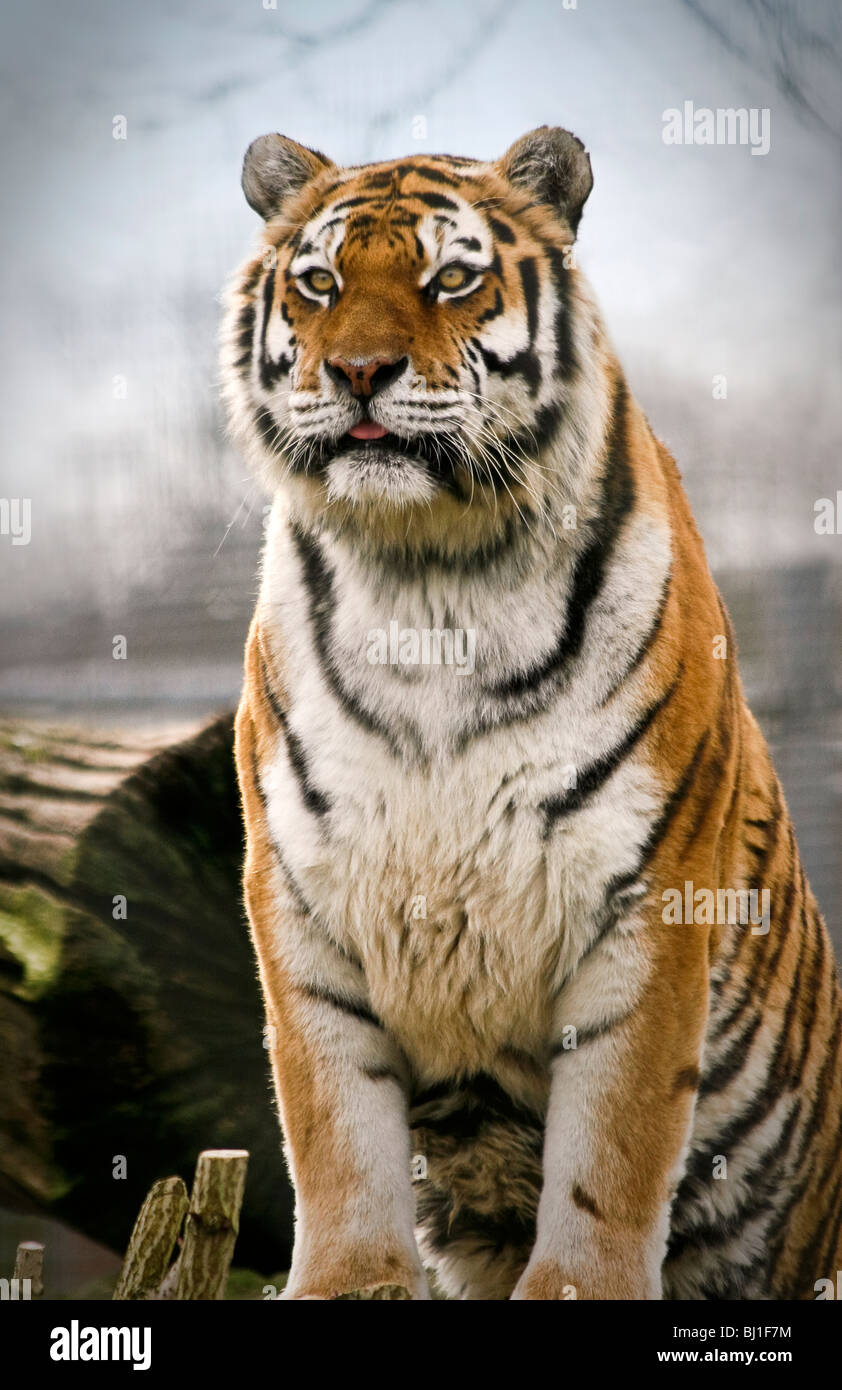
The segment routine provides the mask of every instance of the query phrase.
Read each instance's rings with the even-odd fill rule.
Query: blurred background
[[[678,460],[712,564],[736,623],[746,690],[774,749],[812,883],[841,949],[839,902],[842,895],[842,502],[840,356],[840,183],[842,11],[832,0],[477,0],[456,6],[443,0],[313,0],[306,6],[279,0],[40,0],[37,6],[6,6],[2,17],[4,230],[0,497],[31,499],[31,542],[20,546],[0,534],[0,715],[76,726],[130,728],[154,737],[229,709],[236,700],[266,501],[225,439],[217,396],[216,339],[221,285],[252,245],[257,221],[238,189],[242,154],[255,135],[277,129],[350,164],[430,150],[495,158],[522,133],[543,122],[569,126],[590,148],[596,183],[580,229],[580,255],[638,399]],[[694,105],[769,109],[771,148],[762,156],[745,146],[666,145],[664,111]],[[816,531],[819,498],[834,503],[835,533]],[[112,659],[114,636],[126,637],[127,660]]]

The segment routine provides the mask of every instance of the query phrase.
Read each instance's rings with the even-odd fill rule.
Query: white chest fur
[[[621,739],[629,720],[620,708],[610,716],[590,699],[588,663],[541,714],[502,725],[459,745],[458,734],[483,697],[477,680],[443,664],[406,674],[368,662],[365,645],[370,632],[397,619],[403,627],[470,623],[470,609],[446,614],[426,587],[415,612],[393,592],[343,592],[340,584],[332,593],[331,638],[345,699],[338,698],[335,676],[327,673],[314,624],[313,602],[288,539],[278,535],[267,555],[260,615],[271,638],[283,652],[289,726],[307,754],[308,777],[329,805],[321,815],[307,807],[283,737],[262,775],[272,833],[309,906],[362,959],[372,1004],[421,1074],[431,1078],[487,1067],[502,1047],[538,1050],[549,1034],[555,992],[589,946],[609,881],[633,868],[659,798],[654,778],[638,758],[624,761],[606,788],[546,834],[541,802],[556,795]],[[523,621],[487,609],[479,624],[477,651],[482,662],[512,630],[522,645],[545,651],[553,612],[545,600],[530,626],[528,585]],[[415,730],[419,746],[394,746],[388,734],[397,727]]]

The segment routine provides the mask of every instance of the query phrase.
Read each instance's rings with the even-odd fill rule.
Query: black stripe
[[[395,758],[400,759],[403,753],[392,732],[364,707],[357,698],[346,690],[337,671],[332,652],[332,616],[335,605],[332,576],[324,561],[321,549],[315,537],[303,530],[297,523],[293,523],[291,529],[309,599],[309,616],[317,654],[323,675],[331,691],[345,713],[367,732],[382,738]],[[417,734],[405,729],[405,735],[420,756],[422,750]]]
[[[737,716],[737,738],[738,742],[736,763],[734,771],[732,791],[722,822],[721,833],[727,834],[737,802],[738,795],[742,789],[743,745],[743,719]]]
[[[271,681],[264,656],[261,651],[261,672],[263,684],[272,712],[283,733],[290,765],[298,783],[299,791],[305,805],[310,812],[318,817],[323,817],[331,808],[331,802],[327,795],[313,784],[310,777],[307,758],[301,741],[290,726],[286,712],[281,705]]]
[[[265,828],[271,850],[288,889],[300,913],[320,929],[326,942],[341,958],[361,972],[363,968],[361,959],[355,952],[335,939],[313,911],[303,894],[277,842],[269,829],[267,800],[261,783],[256,748],[252,746],[252,771],[254,784],[264,816]]]
[[[813,1032],[818,1010],[820,986],[825,963],[825,941],[824,932],[820,929],[815,935],[814,953],[810,977],[806,985],[805,992],[806,998],[809,1002],[809,1012],[806,1019],[801,1020],[802,1036],[800,1052],[792,1067],[791,1081],[796,1087],[803,1083],[803,1070],[813,1038]],[[807,931],[807,922],[802,909],[803,929]]]
[[[262,258],[253,264],[248,272],[238,287],[239,294],[247,295],[251,295],[265,268]]]
[[[412,164],[399,166],[397,173],[402,176],[408,173],[418,174],[432,181],[443,183],[455,188],[461,187],[463,180],[459,177],[433,166]]]
[[[459,211],[459,204],[452,199],[444,195],[426,191],[412,192],[414,193],[403,195],[420,201],[429,207],[437,209],[444,209],[455,212]]]
[[[242,307],[238,316],[237,327],[237,345],[243,351],[251,349],[255,320],[255,304],[251,302]]]
[[[757,1219],[765,1210],[774,1211],[777,1204],[773,1199],[779,1192],[779,1163],[789,1146],[800,1116],[800,1101],[797,1101],[777,1137],[748,1171],[739,1175],[741,1187],[749,1195],[736,1211],[725,1217],[715,1217],[711,1220],[685,1228],[678,1226],[671,1232],[666,1260],[675,1260],[689,1252],[717,1248],[739,1234],[748,1222]],[[708,1183],[699,1186],[698,1197],[708,1193]],[[680,1192],[676,1202],[676,1215],[680,1223]],[[783,1204],[788,1214],[791,1204],[786,1200]],[[711,1171],[708,1175],[709,1183],[714,1182]],[[769,1255],[764,1242],[764,1255]]]
[[[597,933],[576,964],[574,971],[591,955],[628,912],[628,894],[632,892],[657,851],[684,802],[707,743],[710,731],[704,730],[697,743],[693,755],[680,780],[668,798],[660,815],[653,825],[642,847],[636,864],[631,870],[614,876],[606,886]],[[570,971],[556,991],[556,998],[560,995],[574,972]]]
[[[493,233],[498,240],[507,244],[515,244],[516,240],[516,234],[509,224],[501,219],[492,216],[488,218],[488,223]]]
[[[344,257],[344,248],[354,236],[364,231],[368,228],[376,226],[378,220],[371,213],[349,213],[346,236],[336,256]],[[338,222],[342,219],[334,219]]]
[[[241,308],[237,323],[237,347],[240,354],[235,361],[235,367],[242,372],[249,366],[252,358],[254,328],[255,326],[255,303],[248,303]]]
[[[802,1129],[799,1148],[795,1162],[799,1168],[815,1136],[823,1129],[836,1075],[836,1068],[842,1034],[842,1010],[836,1009],[836,1021],[821,1069],[813,1091],[813,1104]],[[837,1161],[836,1149],[831,1145],[833,1161]]]
[[[438,1107],[445,1100],[452,1099],[457,1105],[459,1092],[455,1088],[459,1084],[452,1081],[443,1081],[421,1090],[414,1090],[412,1094],[412,1106],[413,1112],[422,1110],[428,1106]]]
[[[539,358],[531,347],[517,353],[513,357],[506,359],[484,346],[479,339],[473,341],[481,356],[487,370],[504,378],[516,375],[522,376],[527,383],[530,395],[535,396],[541,384],[541,371]]]
[[[530,428],[514,433],[506,438],[506,443],[523,455],[528,455],[530,450],[536,455],[540,455],[555,438],[564,416],[564,409],[559,401],[539,408]]]
[[[709,736],[709,731],[705,730],[698,741],[693,755],[680,780],[668,798],[660,815],[653,825],[643,845],[636,865],[624,874],[614,876],[606,886],[603,911],[607,919],[607,927],[615,925],[622,915],[622,896],[633,888],[651,861],[685,800]],[[595,948],[606,928],[602,932],[586,951],[585,957]],[[618,907],[611,906],[619,900]]]
[[[728,1013],[720,1018],[713,1026],[710,1033],[710,1040],[714,1041],[728,1032],[741,1015],[753,994],[759,969],[758,960],[755,960],[752,971],[744,982],[735,1000],[731,1000],[731,1006]],[[755,872],[755,883],[760,884],[760,876],[777,843],[781,823],[779,814],[781,809],[780,801],[779,784],[775,782],[774,787],[776,798],[773,808],[774,818],[770,821],[771,834],[767,836],[766,852],[762,861],[758,861]],[[746,932],[737,942],[737,948],[732,955],[727,972],[719,983],[718,992],[721,996],[732,977],[740,958],[745,941],[750,937]],[[773,969],[783,942],[779,937],[777,952],[773,958]]]
[[[735,1115],[713,1141],[708,1143],[693,1156],[688,1164],[684,1181],[688,1183],[709,1177],[715,1155],[723,1153],[729,1156],[766,1117],[779,1100],[785,1079],[785,1055],[790,1039],[793,1018],[799,992],[804,953],[803,939],[792,988],[782,1024],[778,1032],[763,1085],[754,1095],[750,1103]]]
[[[710,813],[712,805],[720,791],[725,764],[729,758],[733,739],[733,729],[736,718],[734,682],[728,673],[724,678],[717,702],[712,724],[719,737],[719,743],[716,749],[711,751],[710,763],[704,770],[704,776],[700,768],[699,782],[702,792],[691,824],[688,828],[682,845],[681,854],[687,851],[697,837]],[[723,706],[727,697],[731,719],[723,718]]]
[[[772,914],[778,925],[779,938],[775,952],[767,960],[759,951],[752,972],[752,999],[760,1008],[765,1003],[777,976],[778,964],[786,941],[792,930],[796,897],[799,888],[792,865],[786,873],[786,893],[782,912]],[[808,935],[802,886],[800,919],[801,927],[801,944],[798,958],[800,963],[807,944]],[[772,893],[775,902],[779,900],[780,887],[776,881]],[[790,826],[790,846],[795,850],[794,833]]]
[[[290,893],[300,913],[307,918],[312,918],[311,909],[286,862],[281,850],[269,828],[267,800],[262,786],[256,748],[253,744],[252,749],[252,775],[254,786],[261,804],[267,834],[272,852]],[[337,946],[341,953],[346,953]]]
[[[369,204],[373,207],[382,207],[386,205],[387,200],[382,197],[372,197],[365,195],[360,196],[355,196],[344,200],[333,205],[332,211],[337,212],[344,211],[350,208],[365,204]]]
[[[616,693],[629,679],[647,656],[660,632],[671,590],[672,570],[670,567],[662,586],[659,602],[651,625],[630,662],[612,684],[599,702],[602,709]]]
[[[598,1206],[594,1198],[579,1184],[575,1183],[572,1188],[571,1193],[571,1199],[576,1207],[587,1212],[596,1220],[604,1220],[603,1215]]]
[[[683,662],[670,685],[660,698],[649,707],[617,747],[591,764],[577,780],[577,785],[565,792],[541,801],[538,808],[544,816],[543,838],[547,840],[556,821],[581,809],[602,787],[618,769],[650,727],[657,715],[661,712],[678,689],[683,673]]]
[[[289,372],[292,366],[292,359],[283,354],[276,362],[267,356],[266,341],[267,331],[273,305],[275,278],[275,268],[269,270],[264,286],[263,299],[263,316],[260,339],[259,371],[261,384],[265,390],[270,390],[277,381]]]
[[[494,304],[483,312],[477,320],[478,324],[486,323],[495,319],[501,315],[504,311],[504,302],[499,286],[495,290],[495,295]]]
[[[325,988],[309,984],[297,984],[298,990],[312,999],[326,1004],[339,1011],[382,1030],[382,1025],[372,1012],[366,1005],[350,1001]]]
[[[405,207],[390,212],[388,222],[389,232],[402,228],[408,228],[415,231],[421,215]],[[395,246],[399,244],[398,240],[390,237],[390,244]],[[359,217],[359,214],[354,214],[353,217]]]
[[[626,449],[626,419],[628,404],[628,392],[624,381],[620,378],[615,385],[612,418],[607,441],[607,458],[600,511],[594,522],[591,540],[576,562],[565,617],[555,646],[542,662],[494,686],[491,692],[499,698],[510,698],[528,693],[551,677],[559,675],[567,663],[577,656],[582,646],[590,607],[601,591],[619,534],[635,499],[634,483]]]
[[[361,175],[358,181],[358,186],[364,189],[384,189],[400,182],[409,175],[419,175],[431,181],[445,184],[455,188],[460,188],[464,180],[455,174],[432,165],[404,162],[387,169]],[[402,196],[416,196],[408,193]]]
[[[261,406],[255,411],[254,422],[267,452],[276,457],[280,454],[279,444],[282,432],[269,410]]]
[[[835,1191],[823,1200],[824,1219],[814,1226],[806,1243],[802,1250],[794,1280],[795,1294],[801,1293],[806,1282],[814,1282],[817,1277],[831,1276],[836,1272],[828,1269],[824,1259],[820,1260],[819,1255],[822,1245],[830,1232],[829,1252],[835,1255],[835,1242],[838,1235],[838,1228],[834,1231],[831,1221],[834,1209],[834,1200],[840,1200],[840,1220],[842,1220],[842,1171],[835,1184]],[[833,1149],[833,1166],[837,1166],[839,1159],[838,1150]]]
[[[770,810],[770,816],[772,820],[772,834],[767,836],[765,858],[759,861],[755,869],[754,884],[762,888],[762,879],[767,865],[777,847],[779,832],[781,827],[783,808],[780,784],[776,776],[773,781],[773,800]]]
[[[729,1012],[715,1024],[711,1031],[710,1041],[714,1042],[728,1033],[743,1013],[751,1000],[758,1007],[764,1000],[774,978],[778,963],[787,938],[786,931],[792,909],[796,885],[794,876],[789,871],[783,912],[776,919],[777,942],[766,962],[766,990],[760,995],[759,989],[764,961],[763,953],[757,952],[751,968],[737,997],[731,1004]],[[751,936],[746,932],[741,944]],[[793,833],[790,826],[790,838]]]
[[[827,1237],[820,1256],[817,1261],[817,1267],[820,1272],[827,1269],[832,1258],[836,1255],[840,1233],[842,1229],[842,1172],[840,1172],[828,1205],[828,1223],[826,1227]],[[830,1217],[836,1210],[836,1220],[831,1222]]]
[[[362,1068],[363,1073],[368,1079],[377,1081],[384,1080],[390,1080],[395,1081],[403,1090],[403,1080],[395,1069],[388,1066],[387,1064],[367,1066]]]
[[[568,1053],[575,1054],[580,1047],[598,1038],[605,1036],[615,1028],[627,1020],[630,1016],[629,1010],[597,1025],[587,1028],[578,1028],[575,1024],[576,1032],[576,1047],[565,1047],[563,1039],[551,1044],[550,1055],[554,1061],[558,1056]]]
[[[639,871],[649,863],[666,834],[674,818],[686,797],[687,793],[694,778],[709,738],[709,731],[705,730],[698,741],[692,757],[680,781],[671,794],[660,816],[651,830],[643,848]]]
[[[715,1093],[725,1088],[742,1069],[747,1059],[748,1051],[762,1022],[762,1013],[758,1010],[738,1038],[735,1039],[722,1057],[715,1065],[706,1070],[702,1078],[699,1090],[700,1098]]]
[[[265,828],[272,853],[295,905],[302,915],[319,927],[330,948],[358,970],[363,970],[363,964],[356,952],[335,939],[318,919],[304,895],[275,838],[271,833],[268,821],[268,807],[257,761],[257,749],[251,746],[251,774],[264,817]]]
[[[527,315],[527,327],[530,346],[534,344],[538,323],[538,278],[535,260],[530,257],[526,257],[518,262],[518,267]]]
[[[576,964],[575,969],[579,968],[586,959],[591,956],[628,914],[629,908],[634,899],[629,897],[629,889],[624,881],[636,877],[636,874],[629,874],[610,882],[606,889],[603,909],[599,918],[596,933]],[[573,972],[572,970],[565,978],[558,990],[557,995],[562,992]]]
[[[397,173],[397,170],[388,169],[361,176],[357,181],[357,185],[367,191],[374,189],[385,189],[391,187]]]
[[[556,348],[556,371],[564,378],[569,378],[577,369],[578,363],[573,334],[573,310],[570,289],[570,277],[568,269],[564,264],[564,253],[556,247],[546,244],[545,249],[550,264],[557,297],[557,306],[554,324],[554,329]]]

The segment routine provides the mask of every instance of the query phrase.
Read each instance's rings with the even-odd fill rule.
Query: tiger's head
[[[589,157],[578,138],[559,128],[540,127],[515,143],[498,163],[429,154],[346,169],[280,134],[263,135],[246,152],[242,180],[247,201],[265,220],[260,250],[236,275],[228,296],[223,356],[225,390],[233,430],[271,486],[283,485],[299,513],[382,537],[487,542],[488,530],[518,515],[553,515],[573,497],[577,465],[604,413],[598,386],[602,338],[587,286],[576,268],[573,244],[592,181]]]

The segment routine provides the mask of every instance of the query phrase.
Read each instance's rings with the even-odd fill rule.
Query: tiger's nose
[[[408,360],[405,356],[399,359],[391,359],[376,357],[361,361],[351,361],[338,357],[326,360],[325,365],[327,372],[337,385],[357,397],[372,397],[399,377],[406,367]]]

